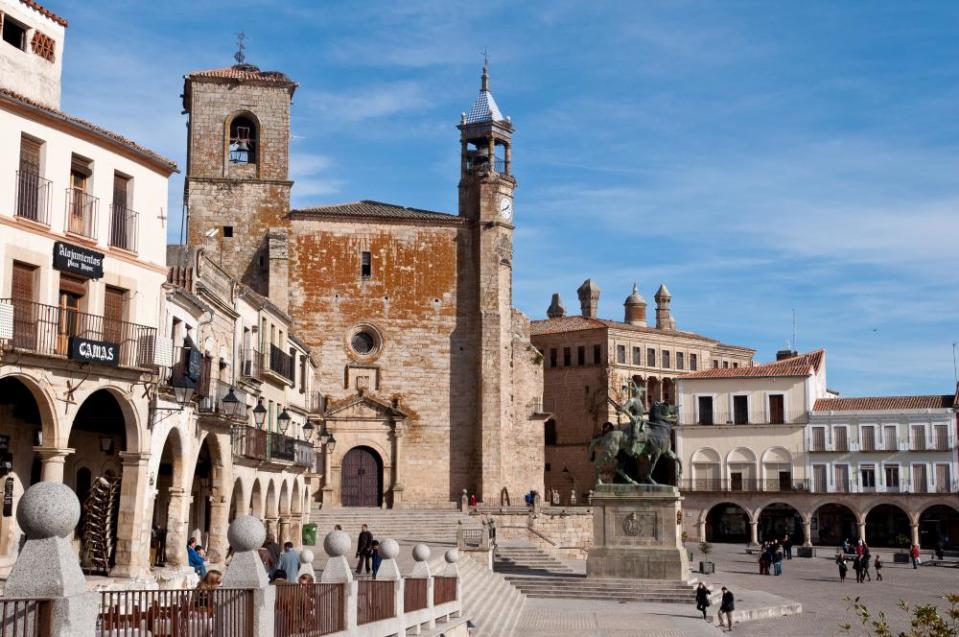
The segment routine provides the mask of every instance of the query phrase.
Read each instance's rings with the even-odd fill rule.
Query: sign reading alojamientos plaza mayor
[[[96,251],[63,242],[58,241],[54,244],[53,267],[58,270],[68,272],[85,278],[96,279],[103,278],[103,264],[104,254]]]

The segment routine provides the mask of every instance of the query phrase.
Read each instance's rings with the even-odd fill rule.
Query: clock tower
[[[514,227],[513,193],[517,183],[511,173],[511,143],[513,128],[510,119],[502,115],[489,89],[488,63],[484,63],[480,92],[468,113],[462,114],[459,129],[461,133],[461,177],[459,185],[459,215],[470,221],[472,266],[479,324],[476,332],[478,341],[478,431],[481,456],[481,473],[480,496],[491,503],[506,483],[507,468],[503,466],[511,451],[508,436],[514,416],[512,401],[512,239]]]

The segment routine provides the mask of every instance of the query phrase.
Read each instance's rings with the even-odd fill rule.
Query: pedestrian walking
[[[772,556],[771,551],[768,545],[763,545],[762,552],[760,558],[760,574],[770,575],[770,567],[772,560]]]
[[[865,547],[863,540],[859,539],[855,546],[855,552],[857,556],[862,557],[863,553],[864,553]]]
[[[877,581],[882,581],[883,579],[881,570],[883,566],[880,558],[878,553],[875,558],[874,565],[877,577]]]
[[[358,559],[356,573],[360,574],[365,568],[365,572],[371,573],[371,550],[373,539],[373,535],[369,532],[367,524],[363,524],[358,539],[356,556]]]
[[[294,550],[294,546],[292,542],[286,542],[284,545],[284,551],[281,555],[277,563],[277,568],[275,572],[284,571],[286,580],[293,583],[297,582],[300,563],[300,556],[298,551]]]
[[[936,541],[935,550],[935,554],[937,559],[941,561],[944,559],[944,547],[943,543],[941,539]]]
[[[868,545],[865,545],[863,556],[861,561],[862,577],[864,582],[866,578],[871,582],[871,577],[869,573],[869,570],[871,562],[871,554]]]
[[[270,553],[271,557],[271,561],[274,566],[275,567],[282,553],[282,550],[280,546],[276,541],[275,536],[268,533],[264,546]]]
[[[775,548],[772,556],[773,572],[776,577],[782,575],[783,559],[783,552],[782,548],[778,546]]]
[[[702,611],[703,619],[708,621],[707,613],[707,609],[711,603],[709,597],[709,591],[703,582],[700,582],[696,590],[696,596],[697,610]]]
[[[844,583],[847,573],[848,568],[846,562],[845,557],[843,553],[838,553],[835,560],[838,566],[840,581],[842,583]]]
[[[912,560],[913,568],[917,569],[920,562],[920,550],[918,544],[913,544],[910,553]]]
[[[785,557],[788,561],[792,559],[792,548],[793,544],[790,536],[786,535],[782,542],[783,549],[784,549]]]
[[[861,583],[861,558],[859,555],[855,555],[853,559],[853,569],[856,574],[856,579],[857,583]]]
[[[735,609],[734,604],[734,594],[723,585],[722,590],[721,606],[718,614],[720,627],[723,628],[723,615],[725,615],[728,625],[728,631],[732,632],[733,623],[732,614]]]

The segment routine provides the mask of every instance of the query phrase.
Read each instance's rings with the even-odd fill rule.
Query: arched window
[[[257,160],[257,130],[255,124],[249,116],[239,115],[230,122],[230,135],[229,154],[230,164],[255,164]]]

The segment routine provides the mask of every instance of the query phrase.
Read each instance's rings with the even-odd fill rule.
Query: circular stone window
[[[369,359],[376,356],[379,352],[381,348],[382,340],[378,331],[370,325],[357,325],[350,330],[347,340],[351,353],[360,358]]]

